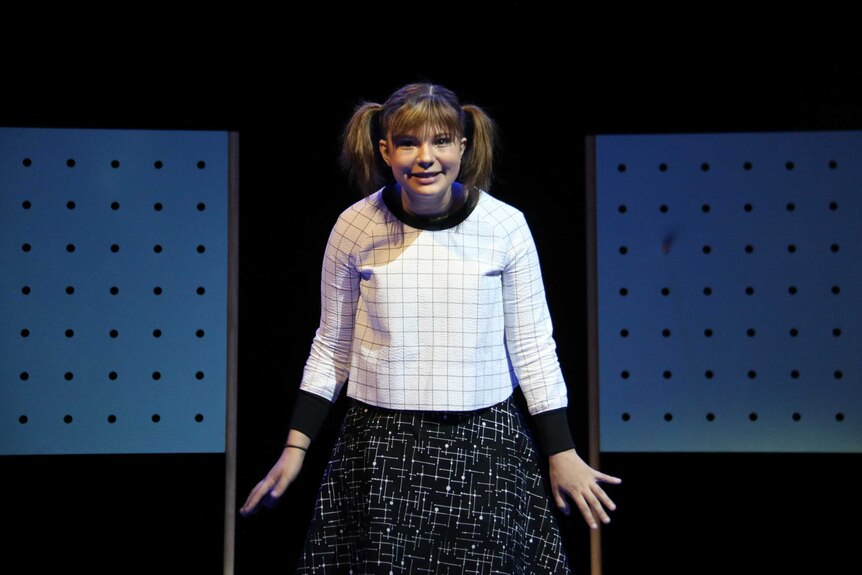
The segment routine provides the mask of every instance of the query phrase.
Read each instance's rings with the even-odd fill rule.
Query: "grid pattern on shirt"
[[[484,192],[469,217],[456,227],[434,231],[417,229],[401,223],[386,207],[380,191],[343,211],[332,231],[325,254],[321,282],[321,320],[303,376],[302,389],[334,401],[349,374],[348,395],[364,402],[391,409],[430,410],[475,410],[498,403],[510,395],[514,385],[521,385],[531,414],[567,406],[566,387],[559,367],[535,243],[522,213]]]
[[[330,573],[427,575],[432,574],[488,574],[569,573],[567,560],[530,438],[512,400],[477,414],[450,416],[439,414],[381,410],[356,402],[351,405],[323,481],[297,573],[323,575]]]

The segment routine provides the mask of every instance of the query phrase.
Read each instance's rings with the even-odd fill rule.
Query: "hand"
[[[260,504],[270,508],[275,506],[280,498],[299,473],[305,457],[305,450],[285,447],[279,459],[263,480],[256,485],[241,508],[240,513],[244,516],[252,515],[257,511]],[[288,439],[288,443],[305,447],[310,444],[310,438],[292,429]]]
[[[621,483],[621,479],[601,473],[587,465],[578,455],[574,449],[550,455],[549,462],[549,472],[553,496],[557,505],[565,515],[569,515],[571,510],[566,498],[567,495],[578,508],[589,526],[593,529],[598,529],[597,518],[606,524],[611,521],[605,509],[613,510],[617,507],[600,486],[598,482],[604,482],[617,484]]]

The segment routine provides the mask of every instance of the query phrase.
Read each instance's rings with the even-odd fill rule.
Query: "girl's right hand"
[[[256,512],[261,504],[267,507],[274,507],[280,498],[299,473],[305,457],[305,451],[290,447],[285,447],[279,459],[266,476],[253,489],[240,510],[240,515],[249,516]],[[288,440],[288,443],[302,445],[302,443]]]

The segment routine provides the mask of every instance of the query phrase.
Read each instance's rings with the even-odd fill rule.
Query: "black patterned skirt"
[[[475,412],[422,412],[385,410],[352,400],[323,479],[297,572],[304,575],[339,574],[365,575],[546,574],[570,573],[533,442],[511,397],[498,405]]]

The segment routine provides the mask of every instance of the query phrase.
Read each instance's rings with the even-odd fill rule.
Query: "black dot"
[[[664,379],[671,379],[672,376],[672,372],[668,370],[665,370],[662,375]]]
[[[791,371],[791,378],[793,379],[797,379],[800,377],[800,373],[799,371],[794,369],[794,370]]]
[[[835,211],[838,209],[838,205],[837,203],[833,201],[834,202],[830,202],[829,207],[830,211]]]
[[[830,250],[834,253],[837,253],[839,250],[839,245],[837,244],[833,244],[830,246]]]
[[[28,421],[28,417],[25,415],[21,415],[18,420],[20,424],[26,424]]]
[[[32,205],[30,201],[26,200],[22,202],[22,206],[24,210],[30,209]]]
[[[841,370],[837,370],[833,373],[833,377],[836,379],[840,379],[843,377],[843,373]]]
[[[757,413],[751,412],[748,417],[750,421],[755,422],[753,421],[757,421],[758,417]]]
[[[198,380],[203,380],[205,376],[205,373],[202,371],[197,371],[195,375],[195,378]]]
[[[117,372],[113,371],[110,371],[108,375],[109,380],[113,381],[117,380],[118,376]]]
[[[794,412],[791,417],[793,421],[800,421],[802,415],[797,412]]]
[[[624,413],[621,415],[621,419],[625,422],[629,421],[631,417],[629,413]]]
[[[111,209],[115,211],[120,209],[120,203],[115,201],[111,203]]]
[[[746,332],[749,337],[753,337],[756,335],[756,331],[752,328],[748,328]]]
[[[795,286],[789,286],[788,289],[788,293],[791,295],[796,295],[798,291],[797,287]]]
[[[164,165],[162,161],[158,160],[154,162],[154,165],[155,169],[162,169]]]
[[[665,421],[668,422],[672,421],[673,417],[674,416],[670,413],[665,413],[663,418],[664,418]]]
[[[795,210],[795,204],[791,202],[789,202],[786,206],[787,211],[791,211],[791,212]]]
[[[74,330],[70,329],[66,329],[68,330],[65,330],[65,336],[68,338],[70,338],[74,336]]]
[[[832,161],[829,161],[828,165],[830,169],[836,169],[838,165],[836,161],[834,160],[830,160]]]
[[[72,210],[74,210],[76,206],[76,203],[73,201],[68,201],[66,205],[67,209]]]
[[[117,295],[119,291],[119,290],[116,286],[112,286],[109,291],[111,295]]]
[[[663,163],[662,162],[659,166],[659,170],[662,172],[666,172],[668,169],[668,168],[667,164]]]
[[[659,209],[661,213],[666,213],[669,211],[669,207],[665,204],[661,204],[663,205],[660,205]]]
[[[621,288],[620,287],[619,294],[624,297],[628,294],[628,292],[627,288],[623,288],[625,287]]]
[[[662,330],[662,336],[666,338],[671,336],[671,331],[668,329],[666,328]]]
[[[744,170],[749,171],[753,168],[752,163],[748,161],[745,161],[743,165]]]
[[[156,202],[153,207],[155,211],[161,211],[163,208],[163,204],[160,202]]]
[[[625,370],[621,372],[620,377],[623,379],[627,379],[630,377],[630,373],[626,370]]]
[[[705,375],[706,379],[712,379],[714,376],[714,372],[711,370],[707,370],[704,375]]]
[[[629,249],[625,246],[621,246],[619,249],[619,253],[622,255],[623,255],[627,254],[628,250]]]
[[[32,160],[29,158],[24,158],[22,162],[22,164],[26,167],[30,167],[32,164]]]
[[[795,253],[797,248],[796,248],[795,244],[789,244],[787,248],[787,251],[790,253]]]
[[[706,419],[711,422],[715,420],[715,415],[712,413],[710,412],[706,414]]]
[[[22,381],[27,381],[29,378],[29,373],[27,372],[21,372],[19,375],[19,379]]]
[[[111,167],[116,169],[117,168],[120,166],[120,162],[116,159],[111,161]]]
[[[757,375],[757,372],[754,370],[749,370],[747,373],[748,378],[751,379],[756,379]]]
[[[154,295],[158,296],[162,294],[163,293],[163,289],[159,286],[155,286],[153,289],[153,291]]]
[[[198,169],[203,169],[206,167],[206,163],[205,162],[201,160],[202,161],[198,161],[197,164]]]
[[[201,202],[197,204],[197,210],[202,212],[205,211],[206,207],[205,203]]]
[[[111,331],[110,329],[109,336],[112,338],[117,338],[118,336],[118,332],[116,329],[112,329]]]
[[[749,203],[748,203],[744,205],[744,210],[745,212],[749,212],[753,211],[753,205]]]
[[[107,421],[111,424],[115,423],[117,419],[115,415],[112,414],[107,417]]]
[[[713,335],[713,330],[709,328],[707,328],[706,330],[705,328],[704,335],[707,337],[712,337]]]
[[[74,374],[71,372],[66,372],[64,375],[64,379],[68,381],[70,381],[74,379]]]
[[[701,209],[703,213],[709,213],[711,209],[711,208],[709,204],[706,204],[702,205]]]
[[[832,332],[833,336],[836,337],[840,337],[842,334],[842,330],[839,328],[834,328]]]
[[[162,333],[160,329],[154,329],[153,331],[153,335],[156,339],[157,338],[161,337]]]
[[[159,422],[161,418],[159,414],[153,414],[151,418],[151,419],[153,423],[157,423]]]
[[[20,333],[21,336],[26,338],[27,337],[31,334],[30,333],[29,329],[25,329],[22,329]]]
[[[844,414],[840,412],[835,414],[835,420],[838,422],[842,422],[844,419]]]
[[[199,295],[204,295],[206,291],[204,287],[201,286],[196,289],[196,293]]]
[[[667,287],[663,287],[661,290],[661,294],[664,296],[668,296],[670,292],[670,289]]]
[[[75,288],[72,286],[67,286],[65,289],[65,293],[68,295],[73,295],[75,292]]]
[[[713,292],[712,288],[708,286],[706,287],[704,287],[703,292],[705,296],[710,296]]]
[[[749,286],[747,288],[746,286],[745,293],[748,295],[753,295],[755,290],[754,289],[753,287]]]
[[[66,161],[66,165],[71,168],[75,166],[76,165],[76,161],[75,160],[70,158]]]
[[[618,172],[620,172],[621,173],[626,171],[626,165],[624,164],[620,164],[617,166]]]
[[[753,253],[754,249],[753,245],[749,244],[747,245],[746,245],[744,249],[746,253]]]
[[[204,253],[206,249],[204,245],[198,245],[197,248],[196,247],[198,253]]]
[[[204,415],[199,413],[195,415],[195,421],[199,423],[203,421],[204,419]]]
[[[203,329],[200,329],[196,330],[196,337],[201,338],[203,338],[205,334],[204,330]]]
[[[28,295],[31,293],[31,289],[30,286],[23,286],[21,289],[22,294],[24,295]]]
[[[120,246],[117,244],[112,244],[110,247],[110,251],[114,253],[116,253],[120,250]]]
[[[789,333],[791,337],[797,337],[799,332],[797,328],[791,328]]]
[[[795,166],[794,162],[790,161],[788,161],[787,163],[786,161],[785,167],[788,171],[791,170],[793,170]]]
[[[73,244],[67,244],[66,249],[67,252],[72,253],[76,250],[76,246]]]
[[[160,380],[161,376],[161,373],[157,371],[156,371],[152,373],[152,379],[156,381]]]
[[[709,254],[710,254],[712,250],[711,246],[707,245],[704,245],[702,249],[703,253],[708,255]]]
[[[709,171],[710,167],[709,163],[705,162],[701,164],[700,169],[704,172],[705,172]]]
[[[841,292],[839,291],[841,291],[839,286],[836,285],[831,288],[831,293],[837,295]]]
[[[625,337],[624,338],[629,336],[629,330],[627,329],[622,329],[620,332],[621,337]]]
[[[153,248],[154,253],[161,253],[163,250],[162,246],[158,244],[155,244]]]
[[[73,419],[74,418],[70,415],[65,415],[63,419],[66,424],[68,424],[72,423]]]

